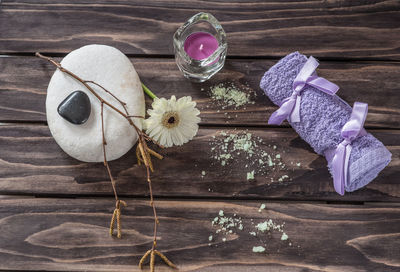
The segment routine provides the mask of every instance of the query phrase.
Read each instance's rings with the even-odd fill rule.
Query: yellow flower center
[[[175,127],[179,124],[180,118],[179,120],[179,116],[177,112],[171,111],[172,112],[168,112],[164,113],[164,114],[162,118],[162,125],[167,128],[170,129]]]

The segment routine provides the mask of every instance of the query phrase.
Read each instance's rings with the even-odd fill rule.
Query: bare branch
[[[139,166],[142,161],[146,168],[147,178],[150,196],[150,206],[152,207],[154,219],[153,240],[152,248],[146,252],[139,262],[139,267],[141,268],[146,258],[150,255],[150,270],[154,272],[155,260],[155,256],[156,254],[162,258],[166,264],[173,268],[177,267],[171,262],[160,252],[156,250],[157,240],[157,226],[159,223],[155,206],[150,175],[150,171],[155,171],[151,159],[151,155],[159,159],[164,157],[147,147],[146,141],[150,141],[161,147],[156,141],[138,128],[132,120],[131,118],[145,118],[142,116],[137,116],[129,114],[125,103],[108,90],[96,82],[89,80],[84,80],[70,71],[63,67],[60,63],[49,57],[44,56],[37,52],[36,56],[48,61],[55,66],[62,72],[67,74],[84,85],[100,102],[101,106],[102,145],[103,149],[104,164],[110,179],[116,201],[116,207],[113,214],[110,226],[110,235],[112,235],[114,229],[115,221],[117,221],[117,237],[121,239],[121,229],[120,222],[121,208],[120,204],[127,205],[124,201],[119,200],[116,188],[116,183],[112,175],[107,159],[106,146],[107,144],[105,135],[104,112],[104,104],[125,118],[134,129],[138,136],[138,146],[136,152]],[[124,110],[123,112],[101,97],[89,84],[95,85],[99,87],[114,98],[119,103],[120,103]]]

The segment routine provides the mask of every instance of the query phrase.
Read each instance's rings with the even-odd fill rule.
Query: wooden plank
[[[201,111],[202,124],[229,125],[266,126],[266,122],[271,113],[277,109],[263,93],[259,86],[259,81],[266,70],[277,62],[270,60],[228,60],[224,69],[208,82],[201,84],[195,84],[191,83],[183,77],[172,59],[150,59],[136,58],[131,60],[145,84],[161,97],[191,95]],[[400,95],[399,91],[400,64],[385,62],[339,62],[323,61],[318,69],[319,74],[338,84],[341,88],[338,94],[352,105],[356,101],[362,101],[369,104],[369,111],[366,127],[400,128],[400,111],[399,107]],[[0,121],[45,121],[45,98],[47,86],[54,69],[51,65],[37,58],[29,57],[9,57],[0,59]],[[209,91],[210,87],[220,83],[232,82],[240,89],[249,94],[254,103],[236,108],[231,106],[224,109],[217,103],[210,98]]]
[[[212,148],[220,143],[224,137],[220,135],[221,129],[201,128],[196,138],[184,146],[159,150],[166,158],[162,161],[154,161],[156,170],[152,176],[155,194],[159,196],[178,197],[228,197],[262,199],[334,200],[343,201],[399,201],[400,197],[399,169],[400,157],[399,139],[400,130],[379,130],[371,132],[386,145],[393,154],[392,162],[377,178],[365,188],[341,197],[334,191],[331,177],[328,172],[325,159],[317,154],[290,129],[252,129],[242,132],[251,133],[254,139],[262,139],[263,143],[258,143],[256,155],[250,157],[243,152],[239,155],[231,151],[233,158],[224,166],[214,157],[226,152],[213,151]],[[65,195],[112,195],[111,185],[102,163],[84,163],[73,159],[63,152],[55,142],[46,126],[22,125],[0,126],[0,194],[13,194],[44,195],[48,194]],[[109,163],[116,180],[119,194],[125,196],[143,196],[148,194],[148,188],[145,179],[145,169],[137,164],[134,150],[117,160]],[[268,159],[257,155],[263,151],[267,152],[272,158],[281,157],[279,161],[286,165],[283,169],[278,166],[268,167]],[[256,170],[255,180],[247,180],[247,173]],[[259,158],[265,160],[260,165]],[[279,178],[285,179],[279,183]],[[241,131],[232,131],[233,134]]]
[[[397,271],[400,265],[398,250],[399,246],[400,210],[397,204],[373,205],[335,205],[300,203],[266,203],[266,209],[258,213],[259,202],[240,201],[242,202],[157,201],[160,221],[159,230],[159,249],[178,265],[180,271],[343,271]],[[138,271],[137,264],[140,257],[151,246],[152,226],[151,209],[148,205],[148,201],[131,200],[122,212],[123,234],[122,239],[114,239],[108,236],[108,225],[114,206],[113,199],[32,199],[0,200],[0,269],[6,270],[87,271]],[[237,227],[231,227],[233,234],[215,233],[218,228],[210,223],[218,214],[221,209],[227,218],[241,218],[242,230]],[[290,237],[285,241],[280,240],[282,233],[276,230],[268,233],[257,232],[257,236],[253,236],[248,233],[256,230],[255,225],[270,219],[277,224],[284,224],[284,232]],[[252,253],[253,246],[265,246],[266,253]],[[171,271],[163,265],[161,261],[157,260],[157,271]],[[209,241],[210,234],[214,238]]]
[[[206,10],[216,16],[221,22],[228,35],[229,55],[244,56],[282,56],[296,50],[319,57],[340,58],[374,58],[400,60],[400,3],[396,1],[352,1],[345,4],[341,1],[305,2],[243,1],[215,1],[211,3],[199,1],[101,1],[94,3],[85,0],[65,1],[67,0],[13,1],[6,1],[1,2],[0,19],[0,52],[4,53],[45,51],[50,52],[65,53],[86,44],[102,43],[118,47],[126,53],[143,55],[160,54],[173,55],[172,37],[177,28],[195,13]]]

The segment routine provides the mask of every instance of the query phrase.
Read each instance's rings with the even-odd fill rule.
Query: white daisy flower
[[[174,145],[181,145],[192,139],[197,133],[200,120],[198,116],[200,112],[196,107],[196,101],[195,103],[189,95],[178,99],[178,101],[174,95],[168,100],[162,97],[161,99],[155,98],[152,104],[152,108],[147,111],[150,117],[144,121],[144,124],[146,129],[146,133],[160,144],[166,147],[170,147]]]

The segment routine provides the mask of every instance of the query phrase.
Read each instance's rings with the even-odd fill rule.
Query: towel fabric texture
[[[311,86],[307,86],[301,91],[300,116],[300,122],[293,123],[289,121],[290,125],[294,128],[301,138],[311,145],[315,152],[326,157],[331,174],[331,164],[335,150],[338,144],[342,142],[341,131],[345,123],[349,120],[353,108],[336,95],[331,96]],[[348,182],[345,186],[345,190],[349,192],[356,190],[364,186],[373,180],[389,163],[391,159],[391,154],[384,145],[368,132],[366,135],[358,138],[353,141],[351,154],[349,159]],[[290,97],[293,92],[293,82],[299,72],[307,60],[307,57],[297,52],[288,55],[282,59],[265,73],[260,83],[261,88],[274,104],[279,106],[285,98]]]

